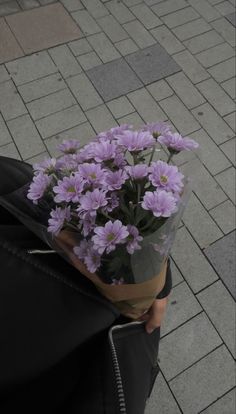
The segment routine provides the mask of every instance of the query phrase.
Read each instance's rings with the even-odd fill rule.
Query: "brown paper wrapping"
[[[165,285],[167,266],[167,257],[163,262],[160,273],[151,279],[142,283],[134,284],[111,285],[103,282],[101,280],[97,274],[89,272],[86,267],[77,257],[73,252],[73,247],[77,245],[76,241],[72,238],[72,233],[63,230],[56,238],[57,243],[68,255],[73,265],[84,275],[93,282],[99,292],[114,304],[119,309],[120,313],[132,319],[137,319],[142,315],[150,308],[156,297],[161,291]]]

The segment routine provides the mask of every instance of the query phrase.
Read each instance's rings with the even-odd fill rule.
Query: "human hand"
[[[167,297],[160,299],[156,299],[153,304],[148,311],[148,312],[141,316],[139,319],[140,320],[146,321],[145,328],[147,333],[151,334],[156,328],[160,327],[163,321],[165,314],[168,302],[169,294]]]

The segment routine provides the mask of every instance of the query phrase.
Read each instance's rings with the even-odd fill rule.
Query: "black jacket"
[[[158,371],[157,358],[160,335],[160,329],[156,329],[151,335],[146,334],[143,323],[135,323],[120,315],[117,309],[96,290],[92,283],[57,255],[30,256],[27,251],[32,248],[45,248],[44,243],[0,206],[0,330],[0,413],[13,413],[17,409],[26,412],[45,413],[116,414],[143,414],[147,397],[151,391],[153,382]],[[29,181],[33,175],[30,165],[12,159],[0,157],[0,195],[13,191]],[[171,289],[171,277],[170,262],[168,262],[167,281],[159,297],[167,296]]]

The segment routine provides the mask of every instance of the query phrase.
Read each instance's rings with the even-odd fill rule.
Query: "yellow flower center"
[[[160,179],[162,183],[167,183],[168,179],[168,177],[164,175],[161,175]]]
[[[111,242],[112,241],[115,239],[115,235],[113,233],[109,233],[107,236],[107,241]]]
[[[70,192],[75,192],[75,187],[74,186],[70,186],[70,188],[69,186],[67,191]]]
[[[88,176],[92,179],[96,179],[97,178],[95,173],[92,173]]]

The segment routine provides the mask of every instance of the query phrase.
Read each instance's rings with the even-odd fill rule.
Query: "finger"
[[[159,318],[155,317],[157,318],[152,318],[147,321],[146,325],[145,329],[146,327],[146,332],[150,334],[157,328],[159,328],[161,325],[161,318]]]

